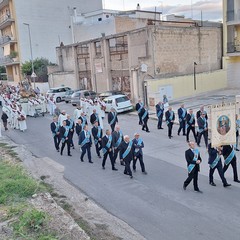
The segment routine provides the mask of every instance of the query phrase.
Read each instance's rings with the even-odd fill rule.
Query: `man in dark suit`
[[[142,129],[143,131],[146,130],[146,132],[150,132],[148,126],[149,113],[148,112],[147,106],[144,106],[141,111],[142,121]]]
[[[130,164],[134,157],[133,143],[130,139],[128,135],[126,135],[124,137],[124,141],[120,144],[119,148],[120,150],[120,159],[125,162],[125,167],[124,174],[129,175],[131,179],[132,178],[133,178],[131,169]]]
[[[162,122],[164,111],[164,104],[160,101],[156,106],[156,112],[158,120],[158,123],[157,128],[159,129],[163,129],[162,126]]]
[[[166,123],[168,127],[168,136],[170,140],[172,137],[172,130],[175,118],[175,114],[172,109],[172,107],[169,107],[165,114],[166,122]]]
[[[94,125],[92,129],[92,134],[94,139],[94,143],[96,150],[97,155],[100,159],[101,158],[100,151],[102,147],[101,146],[102,137],[103,133],[102,135],[102,130],[100,126],[99,125],[98,121],[96,120],[94,123]]]
[[[208,146],[208,123],[206,117],[205,112],[202,112],[200,117],[197,119],[198,127],[198,135],[197,144],[200,148],[200,144],[202,135],[203,135],[205,143],[206,149]]]
[[[141,100],[142,99],[139,99],[137,105],[136,103],[136,107],[135,107],[137,112],[138,112],[139,121],[139,125],[142,125],[143,121],[142,123],[142,118],[141,111],[144,106],[144,105]]]
[[[118,146],[119,147],[123,140],[123,134],[121,130],[120,131],[120,127],[121,126],[117,125],[116,124],[115,129],[112,133],[112,142],[114,150],[114,156],[113,154],[114,163],[116,163],[116,160],[118,156],[119,150]],[[120,164],[123,165],[125,164],[121,161]]]
[[[90,121],[93,126],[94,124],[94,122],[97,121],[99,126],[99,117],[97,111],[96,113],[96,109],[93,109],[93,112],[90,116]]]
[[[106,135],[102,138],[102,147],[103,155],[102,168],[105,169],[105,165],[107,157],[109,156],[111,162],[112,168],[113,171],[117,171],[117,168],[116,170],[115,165],[113,157],[113,151],[112,146],[113,148],[112,142],[112,138],[110,130],[107,129],[106,131]]]
[[[199,111],[197,111],[196,115],[196,119],[197,119],[202,116],[202,113],[206,114],[205,115],[206,120],[208,120],[207,112],[204,110],[204,106],[201,106]]]
[[[54,144],[57,151],[59,152],[60,136],[60,126],[58,122],[58,118],[56,116],[55,118],[54,116],[53,121],[50,125],[51,130],[54,140]]]
[[[70,134],[69,133],[70,139],[69,137],[70,145],[74,150],[73,136],[74,134],[75,124],[73,119],[71,119],[70,115],[67,115],[67,118],[66,123],[69,128]]]
[[[82,120],[80,119],[78,119],[76,125],[75,126],[75,130],[78,137],[79,139],[79,136],[82,130]]]
[[[70,138],[71,138],[70,135],[70,130],[68,126],[66,124],[66,120],[64,120],[61,127],[60,128],[60,136],[62,143],[60,154],[62,155],[66,144],[67,144],[67,148],[68,156],[72,156],[70,152],[70,143],[71,145]]]
[[[87,152],[89,163],[93,163],[91,159],[91,151],[92,141],[90,132],[88,130],[88,125],[85,125],[82,132],[80,133],[79,140],[79,144],[81,148],[82,152],[80,158],[81,161],[84,162],[83,158],[86,153]]]
[[[183,135],[185,136],[186,120],[187,115],[187,111],[185,107],[184,109],[184,105],[183,103],[179,109],[178,110],[179,125],[178,134],[179,136],[182,129],[183,131]]]
[[[212,144],[210,142],[208,145],[208,152],[209,156],[208,163],[210,168],[209,173],[209,184],[213,186],[217,186],[216,185],[213,180],[213,176],[215,169],[217,169],[220,177],[222,181],[224,187],[232,186],[230,185],[232,184],[228,184],[225,177],[224,178],[224,173],[222,167],[222,163],[221,159],[222,149],[221,147],[214,148],[210,145]]]
[[[114,108],[111,108],[110,112],[108,114],[108,122],[112,130],[113,132],[115,128],[115,126],[118,122],[117,112],[116,112]]]
[[[189,113],[187,114],[186,121],[186,128],[187,132],[186,137],[187,142],[189,142],[189,135],[190,131],[192,131],[196,144],[197,142],[197,138],[195,130],[195,115],[194,117],[193,110],[191,109],[189,109]]]
[[[185,191],[186,189],[186,188],[190,183],[192,180],[193,178],[193,184],[195,193],[196,192],[201,193],[203,192],[199,190],[198,183],[198,173],[200,170],[200,164],[202,160],[200,154],[199,150],[195,148],[195,143],[192,141],[191,141],[187,144],[189,145],[189,149],[185,151],[185,158],[187,162],[188,172],[188,178],[184,181],[183,188]]]
[[[139,160],[141,168],[142,173],[147,174],[147,172],[145,170],[145,166],[143,160],[143,153],[142,149],[144,148],[144,144],[142,139],[141,139],[139,134],[137,133],[135,133],[133,141],[134,152],[133,167],[134,173],[136,170],[136,166],[137,160]]]
[[[238,180],[237,166],[237,162],[236,153],[235,155],[234,147],[230,145],[226,145],[222,147],[222,154],[225,160],[223,169],[223,173],[225,173],[230,165],[232,166],[233,172],[233,176],[234,182],[236,182],[240,183],[239,178]]]

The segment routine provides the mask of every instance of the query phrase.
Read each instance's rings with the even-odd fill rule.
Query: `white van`
[[[106,106],[106,112],[110,112],[111,108],[113,108],[115,109],[117,113],[119,113],[131,110],[133,109],[133,105],[131,103],[129,99],[126,95],[122,95],[123,94],[119,95],[115,95],[108,97],[103,100],[105,102]]]
[[[50,88],[47,92],[47,97],[53,97],[54,101],[56,101],[58,103],[62,101],[63,100],[64,100],[65,95],[66,91],[68,91],[72,89],[68,87],[57,87],[55,88]]]

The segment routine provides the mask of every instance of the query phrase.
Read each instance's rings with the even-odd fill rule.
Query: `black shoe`
[[[73,149],[76,149],[74,148],[76,147],[72,146]]]
[[[103,166],[102,165],[102,169],[105,170],[105,167]]]
[[[186,136],[186,134],[183,134],[183,136]]]
[[[98,158],[101,158],[101,155],[98,155]]]
[[[239,151],[239,149],[234,149],[237,151]]]
[[[178,137],[180,135],[179,131],[178,133]]]
[[[58,152],[61,150],[57,149],[57,153]]]
[[[85,160],[81,159],[80,158],[81,162],[85,162],[83,161]]]
[[[124,172],[125,175],[130,175],[126,172]]]
[[[130,178],[131,179],[134,177],[131,175]]]
[[[234,180],[234,182],[240,183],[240,180]]]
[[[169,136],[169,139],[171,139],[171,136]]]
[[[60,151],[60,155],[63,155],[62,151],[61,153]]]
[[[215,186],[217,185],[213,182],[208,183],[213,186]]]
[[[68,156],[73,156],[70,154],[68,154]]]
[[[227,184],[229,183],[225,184],[224,183],[223,187],[227,187],[231,186],[231,184]]]
[[[186,186],[187,185],[183,184],[183,189],[186,190]]]
[[[147,175],[147,172],[145,171],[141,173],[143,173],[143,174]]]
[[[203,193],[201,190],[197,189],[198,190],[194,190],[194,192],[199,193]]]
[[[197,144],[198,147],[201,147],[200,144]]]
[[[118,171],[118,169],[114,168],[111,169],[114,171]]]
[[[147,130],[149,131],[145,131],[149,133],[151,131]]]
[[[161,127],[160,129],[165,129]]]
[[[125,166],[124,162],[122,161],[121,160],[120,165]]]
[[[91,161],[89,161],[89,163],[94,163]]]

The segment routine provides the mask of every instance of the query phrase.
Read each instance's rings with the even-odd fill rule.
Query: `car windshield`
[[[77,92],[73,94],[72,97],[79,97],[80,96],[80,92]]]
[[[128,97],[127,96],[123,96],[123,97],[116,98],[116,102],[119,103],[129,101]]]
[[[53,93],[56,92],[56,89],[49,89],[48,91],[49,93]]]
[[[68,91],[64,94],[68,95],[72,95],[73,93],[73,91],[71,90]]]

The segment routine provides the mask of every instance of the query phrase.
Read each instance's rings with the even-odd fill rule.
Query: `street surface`
[[[157,121],[149,120],[150,133],[143,132],[138,124],[138,116],[121,113],[118,117],[123,133],[132,136],[135,132],[139,132],[145,144],[144,157],[147,175],[141,174],[139,162],[133,180],[123,174],[123,167],[117,161],[118,172],[112,171],[109,158],[103,171],[101,167],[101,159],[96,158],[95,147],[92,148],[92,152],[94,164],[89,164],[85,157],[85,162],[80,162],[80,154],[76,134],[74,137],[76,149],[72,150],[72,157],[68,157],[65,148],[63,156],[55,151],[50,128],[52,117],[48,115],[34,119],[29,117],[27,120],[28,130],[24,133],[14,130],[2,134],[9,137],[18,144],[24,144],[36,157],[48,157],[65,166],[65,178],[77,187],[110,213],[125,221],[148,240],[189,240],[193,239],[224,240],[228,239],[235,240],[240,240],[240,184],[233,182],[232,171],[230,166],[226,174],[228,182],[233,185],[228,188],[223,188],[217,173],[214,175],[217,186],[213,187],[208,184],[208,174],[207,153],[203,143],[200,149],[203,162],[201,166],[201,172],[199,176],[199,187],[203,194],[195,193],[191,183],[185,192],[182,188],[183,182],[187,176],[186,164],[184,153],[188,147],[184,136],[177,136],[178,125],[173,126],[173,137],[171,141],[167,136],[167,126],[163,124],[164,130],[157,130]],[[60,103],[59,106],[61,110],[65,109],[72,116],[74,108],[70,104]],[[109,126],[104,119],[105,129]],[[238,168],[240,172],[240,165],[238,161]],[[240,155],[236,153],[239,161]]]

